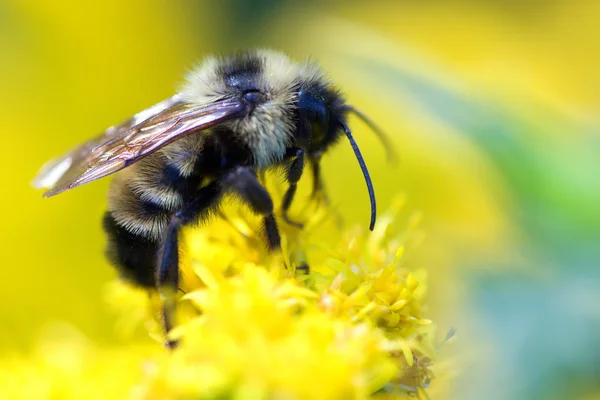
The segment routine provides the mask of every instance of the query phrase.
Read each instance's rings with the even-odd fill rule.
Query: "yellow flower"
[[[355,324],[334,318],[320,310],[314,301],[315,293],[298,286],[292,278],[278,281],[273,274],[253,264],[245,264],[237,275],[228,279],[213,276],[215,284],[183,296],[197,307],[202,313],[178,328],[172,335],[181,342],[166,363],[157,366],[145,385],[141,399],[217,398],[244,399],[290,398],[309,399],[352,399],[365,398],[395,376],[396,368],[389,355],[383,333],[366,324]]]
[[[400,201],[380,218],[376,230],[367,234],[361,229],[341,229],[331,209],[320,202],[295,214],[297,220],[306,215],[304,230],[282,224],[282,252],[271,256],[264,250],[259,233],[260,222],[234,203],[206,227],[185,232],[186,251],[182,259],[182,292],[178,301],[178,326],[168,335],[179,344],[173,352],[163,349],[164,336],[159,322],[160,304],[159,298],[116,281],[108,287],[107,300],[118,313],[117,328],[126,336],[142,328],[158,341],[129,347],[106,349],[98,348],[77,334],[66,335],[70,340],[52,340],[28,361],[17,360],[8,368],[0,368],[0,397],[36,399],[125,398],[136,400],[173,399],[346,399],[392,398],[410,393],[421,395],[433,376],[430,369],[436,355],[431,342],[431,321],[425,318],[426,273],[422,270],[412,271],[403,265],[403,252],[410,238],[416,236],[417,216],[404,227],[397,224]]]
[[[283,225],[283,250],[281,256],[272,257],[262,250],[258,220],[244,213],[243,208],[229,207],[211,229],[189,230],[187,237],[189,268],[185,270],[183,302],[190,301],[197,309],[197,315],[191,317],[174,334],[182,343],[172,364],[157,376],[177,376],[176,370],[198,371],[206,369],[189,361],[190,354],[206,363],[214,384],[213,393],[226,393],[231,396],[248,385],[262,395],[257,398],[267,398],[270,393],[285,393],[284,398],[332,398],[332,393],[352,394],[358,399],[385,387],[404,392],[416,392],[429,385],[432,375],[429,369],[436,355],[431,342],[431,321],[425,318],[422,301],[426,291],[424,270],[411,271],[401,265],[406,239],[414,233],[419,218],[415,216],[403,230],[397,227],[397,218],[402,202],[398,201],[387,214],[380,216],[376,231],[365,235],[361,229],[341,230],[329,207],[320,206],[295,216],[310,215],[302,230]],[[362,332],[362,342],[373,344],[362,349],[346,342],[343,353],[325,353],[327,349],[342,338],[356,337],[356,332]],[[173,393],[178,386],[174,381],[162,379],[160,386],[164,393]],[[356,370],[332,367],[340,360],[346,360],[341,365],[354,365]],[[305,335],[309,325],[313,331],[320,326],[319,334],[311,338]],[[311,388],[319,387],[318,392],[309,392],[305,382],[312,376]],[[192,383],[193,393],[199,396],[198,385]],[[354,392],[341,383],[354,385]],[[371,376],[367,385],[364,376]],[[331,335],[335,331],[343,335]]]

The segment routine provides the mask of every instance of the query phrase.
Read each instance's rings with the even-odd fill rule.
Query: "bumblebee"
[[[164,302],[163,310],[164,326],[167,332],[172,328],[175,297],[179,282],[179,232],[183,226],[204,220],[217,211],[224,196],[235,195],[261,216],[266,244],[271,251],[280,249],[280,237],[271,196],[258,178],[265,170],[283,168],[287,188],[281,204],[281,215],[286,222],[301,227],[298,222],[290,220],[288,213],[306,162],[312,169],[314,195],[324,190],[320,170],[321,156],[344,135],[349,140],[365,179],[371,203],[370,230],[375,225],[376,202],[372,183],[365,163],[346,121],[348,113],[354,113],[371,127],[384,140],[380,130],[364,115],[349,105],[314,63],[295,63],[282,54],[267,50],[244,52],[225,58],[209,58],[197,69],[189,74],[179,93],[145,110],[44,166],[34,182],[34,187],[50,189],[43,196],[50,197],[119,171],[111,185],[108,196],[108,208],[103,223],[109,240],[107,256],[125,279],[139,286],[160,291]]]

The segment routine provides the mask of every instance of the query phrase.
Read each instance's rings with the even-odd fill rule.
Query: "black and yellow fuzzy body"
[[[179,284],[178,234],[182,226],[202,221],[217,210],[224,196],[235,195],[262,217],[266,246],[272,250],[280,248],[280,236],[273,210],[279,206],[285,222],[302,227],[299,223],[289,220],[287,214],[306,163],[312,168],[313,194],[322,190],[319,164],[321,155],[343,135],[349,139],[366,181],[371,201],[371,230],[375,221],[375,198],[368,171],[346,122],[347,112],[353,112],[372,126],[364,116],[346,104],[343,98],[314,63],[296,63],[279,53],[261,50],[240,53],[227,58],[210,58],[190,75],[178,94],[136,115],[45,166],[34,183],[37,187],[50,187],[45,196],[51,196],[119,171],[109,190],[109,206],[104,218],[104,227],[109,239],[108,256],[124,278],[136,285],[161,291],[165,300],[165,329],[172,328],[173,295]],[[257,177],[270,168],[282,168],[288,186],[281,205],[274,205],[270,195]]]
[[[109,190],[109,209],[104,218],[104,226],[109,238],[108,256],[128,280],[145,287],[156,287],[159,255],[168,227],[174,215],[187,205],[192,203],[199,189],[216,182],[209,199],[203,208],[193,210],[183,223],[193,223],[210,215],[219,205],[220,198],[231,193],[241,197],[254,197],[253,191],[259,191],[258,199],[248,202],[253,209],[270,217],[274,207],[269,198],[261,199],[262,190],[243,187],[252,183],[236,183],[235,171],[245,167],[254,174],[270,168],[283,166],[289,172],[300,149],[310,159],[318,156],[343,133],[334,121],[344,119],[344,102],[336,90],[332,89],[318,69],[310,64],[300,65],[292,63],[281,55],[269,52],[242,53],[230,58],[212,59],[190,76],[187,84],[182,91],[182,97],[189,102],[204,102],[223,97],[246,96],[253,109],[245,119],[228,122],[212,128],[207,132],[194,133],[179,139],[117,174]],[[278,247],[279,238],[273,229],[265,235],[273,241],[266,244],[271,248]],[[267,222],[265,229],[273,228]]]

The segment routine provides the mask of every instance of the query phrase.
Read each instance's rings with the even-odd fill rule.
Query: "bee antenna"
[[[356,141],[355,141],[349,128],[344,122],[338,121],[345,133],[351,145],[358,162],[362,171],[367,187],[370,199],[371,213],[369,229],[373,231],[376,219],[376,202],[375,195],[371,179],[368,170]]]
[[[398,156],[389,138],[383,130],[369,117],[364,113],[358,109],[352,106],[344,106],[345,110],[352,113],[356,116],[372,130],[381,142],[385,149],[387,158],[389,163],[396,165],[398,161]]]

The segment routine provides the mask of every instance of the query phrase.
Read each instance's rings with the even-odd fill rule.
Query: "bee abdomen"
[[[152,200],[144,198],[143,193],[134,189],[129,180],[121,179],[116,179],[109,191],[109,212],[117,225],[125,229],[135,235],[151,239],[158,240],[162,237],[167,228],[170,214],[176,209]]]
[[[180,176],[174,168],[167,164],[159,153],[139,162],[115,177],[109,191],[109,209],[104,218],[104,227],[109,239],[107,253],[110,262],[115,265],[123,277],[135,284],[145,287],[156,287],[155,273],[161,244],[164,239],[172,214],[182,207],[188,187],[194,186],[193,178]]]
[[[124,227],[119,225],[114,217],[110,212],[106,212],[103,221],[104,228],[108,236],[108,244],[106,252],[107,257],[111,263],[118,267],[121,277],[137,285],[145,287],[155,287],[156,282],[155,273],[160,245],[160,241],[155,239],[146,237],[133,233]]]

